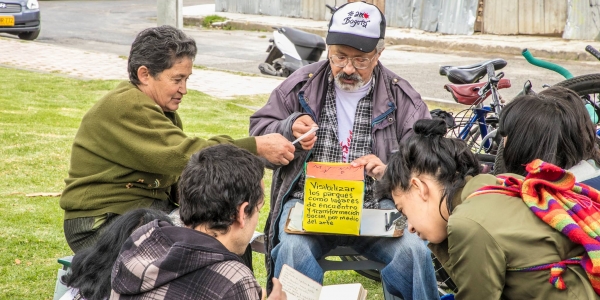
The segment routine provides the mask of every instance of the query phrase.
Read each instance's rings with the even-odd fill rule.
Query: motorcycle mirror
[[[532,84],[530,80],[527,80],[524,84],[522,92],[519,94],[528,95],[534,95],[536,94],[533,88]]]
[[[331,14],[332,14],[338,9],[335,7],[333,7],[328,4],[325,4],[326,7],[330,9]]]

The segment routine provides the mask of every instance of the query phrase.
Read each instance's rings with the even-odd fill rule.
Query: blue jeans
[[[323,280],[323,271],[317,261],[332,249],[338,246],[348,246],[369,259],[380,262],[386,265],[380,272],[384,283],[389,292],[395,295],[400,296],[407,300],[416,299],[439,299],[435,274],[430,253],[424,241],[406,230],[401,238],[388,238],[322,235],[307,235],[289,234],[283,231],[290,209],[300,200],[291,198],[284,206],[279,223],[279,237],[280,243],[272,250],[271,255],[275,262],[274,276],[278,278],[283,265],[287,264],[314,280],[322,284]]]

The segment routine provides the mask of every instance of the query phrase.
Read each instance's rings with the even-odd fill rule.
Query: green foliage
[[[57,258],[73,254],[64,240],[63,223],[63,212],[59,205],[59,197],[26,197],[27,193],[48,192],[61,192],[68,172],[71,144],[83,115],[99,98],[118,85],[118,81],[84,81],[55,75],[0,68],[0,85],[2,89],[0,96],[0,160],[0,240],[0,295],[0,299],[52,299],[58,268]],[[185,96],[179,112],[188,135],[206,138],[220,134],[227,134],[237,139],[248,135],[248,120],[253,111],[247,108],[260,107],[266,102],[267,96],[244,97],[231,100],[216,99],[199,92],[191,91]],[[328,272],[325,277],[325,284],[360,282],[369,290],[369,299],[382,299],[381,285],[351,271],[341,272]],[[265,287],[266,277],[263,255],[254,253],[254,270],[260,284]],[[269,209],[270,171],[265,176],[266,205],[261,212],[258,230],[263,230]]]
[[[202,21],[202,26],[207,28],[211,28],[211,25],[216,22],[222,22],[226,20],[226,19],[227,18],[216,15],[211,15],[204,17],[204,19]]]

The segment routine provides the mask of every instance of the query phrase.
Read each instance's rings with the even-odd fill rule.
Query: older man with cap
[[[298,202],[302,202],[304,183],[303,165],[308,161],[337,162],[349,162],[356,166],[364,166],[368,175],[365,180],[364,208],[394,208],[392,200],[377,198],[373,192],[376,181],[383,173],[386,161],[392,153],[398,150],[398,142],[412,134],[412,126],[417,119],[430,118],[429,110],[419,95],[408,82],[384,67],[378,60],[383,50],[386,25],[384,16],[376,6],[362,2],[344,4],[333,13],[326,41],[328,45],[328,60],[315,63],[296,71],[273,91],[267,104],[250,118],[250,134],[256,136],[272,133],[280,133],[290,140],[296,139],[317,125],[319,129],[302,140],[296,147],[295,158],[289,165],[278,168],[274,173],[272,182],[270,214],[265,229],[267,236],[267,261],[269,275],[278,277],[283,265],[287,264],[322,284],[324,272],[316,261],[330,250],[338,246],[348,246],[370,259],[384,263],[386,267],[380,270],[386,288],[393,294],[400,295],[405,299],[438,299],[437,288],[429,250],[416,234],[407,231],[399,238],[358,237],[329,235],[302,235],[285,233],[284,228],[290,209]]]

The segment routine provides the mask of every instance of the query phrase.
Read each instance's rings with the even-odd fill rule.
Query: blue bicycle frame
[[[485,120],[487,114],[493,111],[490,106],[484,106],[483,107],[474,109],[474,114],[473,116],[466,125],[460,132],[458,136],[461,140],[466,140],[474,124],[478,124],[482,138],[488,135],[488,131],[487,124]],[[490,149],[491,145],[490,138],[484,141],[483,147],[484,147],[486,151]]]

